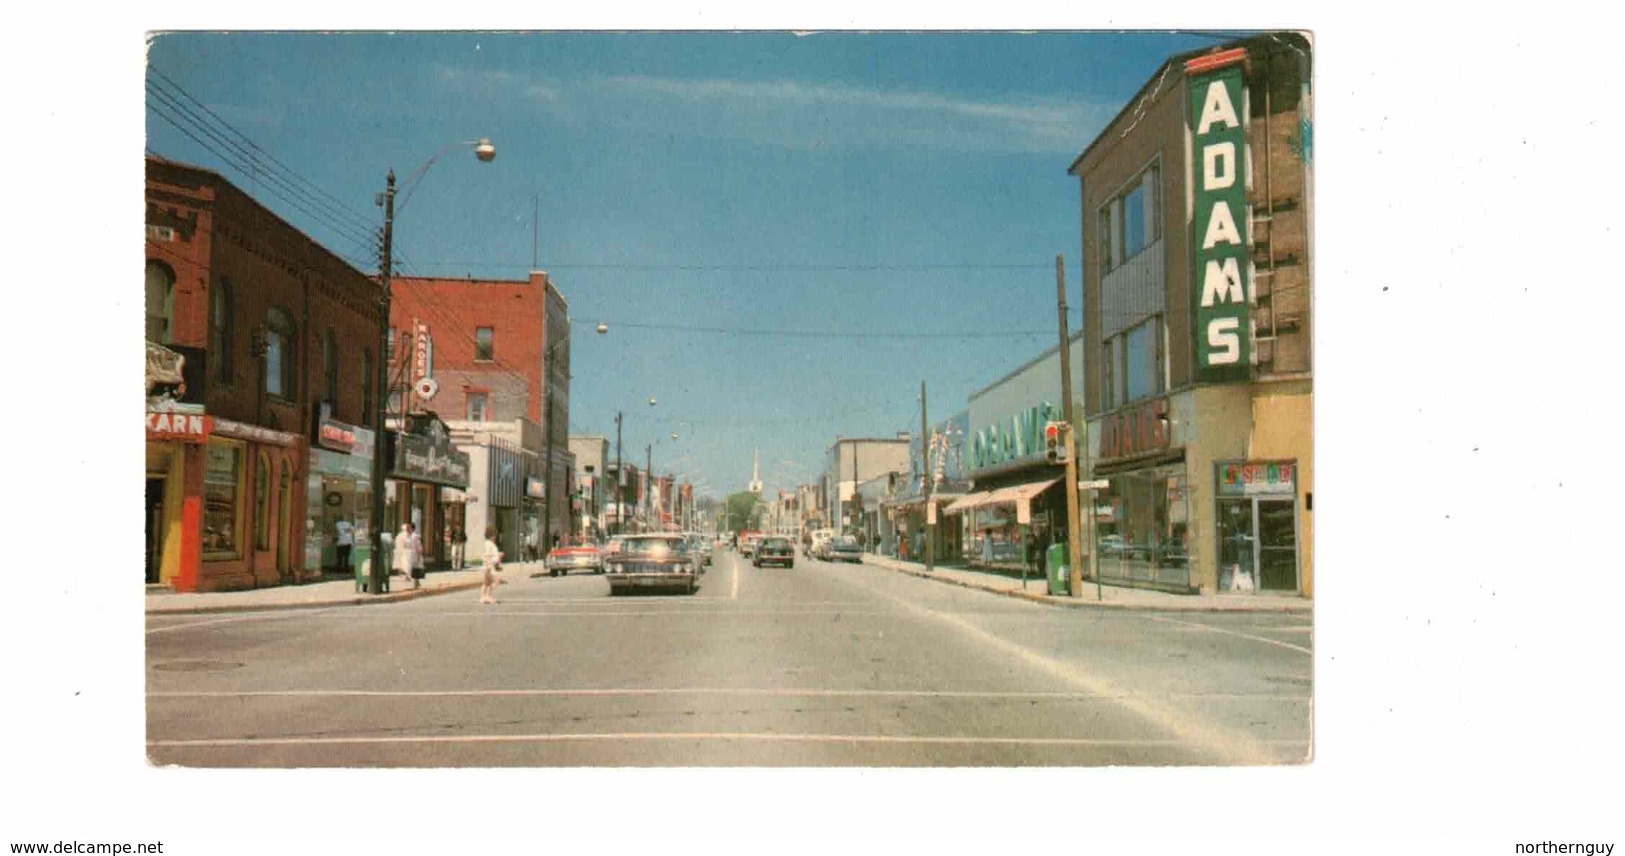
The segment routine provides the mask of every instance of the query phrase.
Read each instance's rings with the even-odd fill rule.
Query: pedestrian
[[[911,551],[911,555],[917,562],[920,556],[924,556],[924,541],[922,531],[917,529],[914,533],[913,545]]]
[[[336,547],[338,571],[343,574],[350,570],[350,561],[354,538],[354,526],[349,520],[340,518],[335,524],[336,536],[335,543]]]
[[[420,533],[413,532],[413,566],[412,575],[414,588],[421,588],[422,580],[426,577],[425,556]]]
[[[525,555],[526,561],[534,561],[536,556],[538,541],[538,536],[535,529],[531,529],[527,534],[525,540]]]
[[[480,604],[496,604],[491,591],[498,581],[497,575],[502,569],[502,553],[496,543],[497,532],[495,526],[488,526],[486,530],[482,558],[483,577],[480,593]]]
[[[464,564],[466,545],[466,534],[461,526],[454,526],[451,535],[452,566],[454,570],[461,570]]]
[[[393,560],[393,569],[413,580],[413,587],[417,588],[422,585],[416,578],[415,569],[419,566],[421,549],[411,522],[404,522],[394,539]]]

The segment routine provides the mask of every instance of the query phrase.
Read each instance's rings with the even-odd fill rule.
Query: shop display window
[[[1188,586],[1190,581],[1189,550],[1190,492],[1183,467],[1165,467],[1110,476],[1108,489],[1096,495],[1096,546],[1102,577],[1180,587]]]
[[[202,548],[206,557],[211,559],[236,558],[240,557],[238,508],[244,451],[241,444],[210,438],[205,451],[204,486],[204,508]]]

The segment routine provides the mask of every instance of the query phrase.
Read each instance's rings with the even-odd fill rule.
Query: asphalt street
[[[208,767],[499,766],[978,766],[1213,765],[1300,763],[1310,759],[1312,670],[1310,618],[1298,613],[1166,613],[1054,608],[860,565],[822,563],[798,557],[794,569],[757,569],[733,553],[719,552],[698,594],[611,596],[602,575],[517,579],[498,590],[499,604],[482,607],[474,590],[390,604],[219,615],[149,616],[147,632],[148,756],[153,763]]]

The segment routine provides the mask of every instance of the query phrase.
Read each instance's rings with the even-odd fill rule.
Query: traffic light
[[[1045,455],[1047,463],[1056,464],[1066,463],[1067,459],[1067,450],[1064,441],[1062,428],[1064,423],[1052,421],[1046,423],[1044,434],[1045,438]]]

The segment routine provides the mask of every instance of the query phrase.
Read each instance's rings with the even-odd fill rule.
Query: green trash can
[[[1067,565],[1067,546],[1065,542],[1051,544],[1046,551],[1046,565],[1048,572],[1048,594],[1054,596],[1064,596],[1069,594],[1069,569]]]

